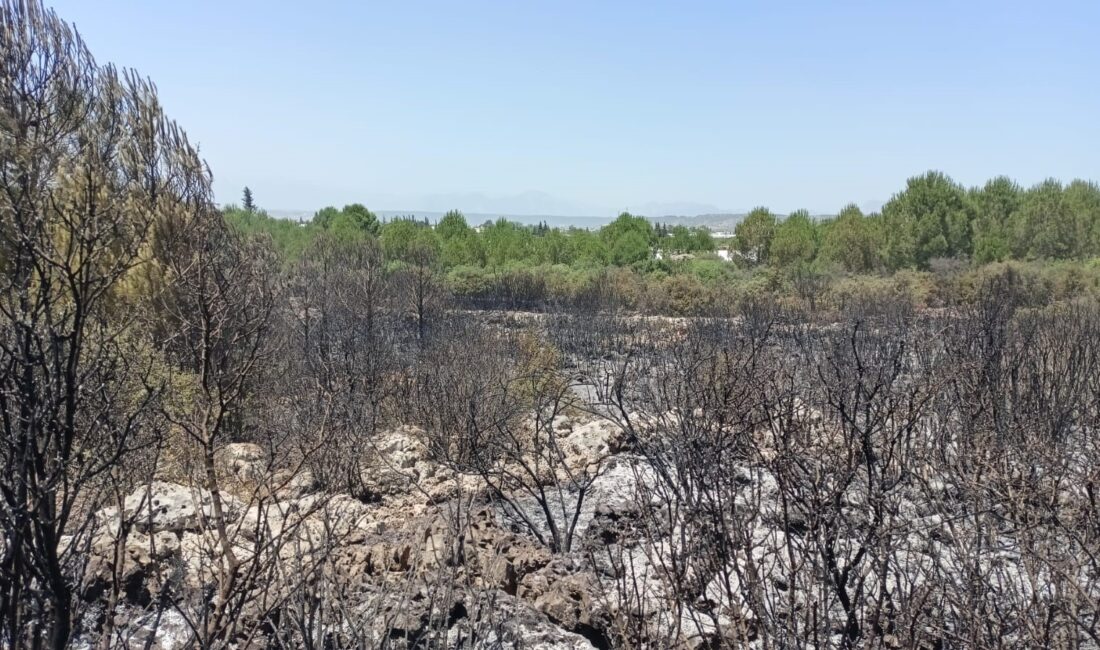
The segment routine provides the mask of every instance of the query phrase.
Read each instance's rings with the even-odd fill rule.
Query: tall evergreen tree
[[[818,234],[814,224],[807,210],[796,210],[776,226],[769,252],[772,263],[779,266],[790,266],[813,261],[818,249]]]
[[[769,248],[776,229],[776,218],[766,207],[756,207],[735,227],[735,245],[744,257],[756,264],[762,264],[767,262]]]
[[[931,171],[907,181],[906,189],[894,196],[883,208],[883,216],[887,224],[887,260],[891,267],[898,268],[914,265],[920,268],[927,268],[930,259],[941,257],[968,257],[972,251],[971,228],[974,213],[963,188],[941,172]]]

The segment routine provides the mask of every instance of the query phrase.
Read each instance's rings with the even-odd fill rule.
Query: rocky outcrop
[[[592,650],[598,647],[587,637],[564,629],[549,617],[519,598],[497,591],[478,599],[467,620],[454,627],[448,635],[448,647],[463,647],[477,628],[481,628],[481,643],[472,647],[503,648],[519,647],[531,650]]]
[[[230,443],[217,450],[214,455],[215,468],[220,480],[245,484],[258,482],[269,476],[269,466],[267,454],[261,446],[251,443]]]
[[[628,439],[627,433],[619,426],[607,420],[595,420],[577,425],[569,418],[562,418],[554,422],[555,428],[564,433],[563,445],[570,465],[581,466],[623,451]]]
[[[99,511],[92,559],[87,570],[89,598],[119,586],[123,607],[134,611],[126,622],[138,639],[147,625],[146,609],[163,594],[184,590],[191,594],[215,594],[231,575],[277,577],[278,585],[259,580],[240,588],[273,592],[262,597],[246,596],[237,619],[258,621],[265,611],[260,603],[291,595],[294,589],[324,585],[362,610],[358,616],[371,624],[363,633],[374,639],[436,638],[440,647],[520,647],[546,650],[608,648],[611,620],[606,589],[586,559],[586,550],[635,537],[639,495],[653,474],[627,453],[626,437],[620,428],[604,422],[559,418],[554,423],[570,468],[598,468],[581,505],[574,553],[556,555],[503,511],[479,477],[460,475],[432,461],[421,430],[404,426],[380,434],[359,460],[368,498],[320,492],[308,472],[274,468],[263,448],[242,442],[220,448],[215,459],[220,492],[158,480],[127,495],[120,506]],[[538,508],[521,495],[510,496],[522,507]],[[220,500],[222,518],[215,516],[215,499]]]
[[[581,630],[590,631],[606,629],[608,622],[600,597],[600,585],[583,564],[572,558],[555,558],[543,567],[523,577],[517,593],[524,600],[533,603],[535,608],[547,615],[550,620],[569,630]]]
[[[168,532],[181,534],[186,531],[195,532],[206,526],[215,513],[214,496],[210,491],[201,488],[184,486],[163,481],[156,481],[139,488],[125,497],[121,510],[115,506],[98,512],[97,519],[103,527],[112,532],[117,531],[120,525],[130,527],[142,533]],[[234,496],[221,492],[219,496],[224,516],[231,520],[235,519],[244,511],[244,504]]]
[[[180,538],[175,534],[168,532],[145,534],[133,531],[121,536],[107,531],[102,531],[93,538],[90,560],[85,573],[85,597],[91,599],[97,598],[116,585],[128,600],[137,604],[149,603],[153,594],[158,593],[172,577],[172,564],[180,557]]]
[[[417,514],[424,512],[424,506],[441,504],[463,495],[475,494],[483,490],[483,483],[476,477],[460,474],[432,460],[427,447],[423,430],[413,426],[403,426],[381,432],[364,451],[360,463],[360,477],[365,493],[391,508],[411,509]]]

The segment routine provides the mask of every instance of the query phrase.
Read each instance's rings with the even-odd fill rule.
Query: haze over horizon
[[[567,2],[541,6],[524,3],[332,3],[322,8],[252,2],[147,3],[136,0],[58,0],[48,3],[76,25],[99,61],[132,67],[156,80],[166,110],[198,144],[213,170],[218,202],[234,203],[248,184],[262,207],[292,210],[359,202],[378,210],[435,211],[456,208],[471,212],[589,216],[628,210],[651,216],[743,211],[763,204],[782,214],[798,208],[831,214],[847,203],[878,204],[902,188],[907,177],[938,168],[969,187],[1003,173],[1028,186],[1047,177],[1100,179],[1100,93],[1093,68],[1100,57],[1100,4],[1081,0],[1055,2],[795,3],[729,6],[716,2],[657,5]]]

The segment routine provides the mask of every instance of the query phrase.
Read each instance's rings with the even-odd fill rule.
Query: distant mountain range
[[[649,202],[642,204],[630,204],[623,209],[633,214],[655,217],[661,215],[721,215],[748,211],[730,210],[719,207],[712,204],[693,202]]]
[[[594,205],[559,198],[543,191],[529,190],[517,194],[505,195],[490,195],[479,192],[458,192],[429,194],[397,202],[389,205],[418,205],[418,212],[443,213],[457,207],[465,213],[483,215],[524,215],[528,216],[551,215],[560,215],[570,217],[584,217],[604,213],[606,210]]]
[[[530,225],[535,225],[545,222],[552,227],[567,228],[571,227],[593,229],[599,228],[614,220],[613,216],[579,216],[540,214],[514,214],[498,212],[475,212],[462,210],[469,225],[476,226],[502,218],[515,222]],[[380,219],[385,221],[397,218],[411,217],[419,220],[426,219],[432,223],[438,222],[447,211],[411,210],[372,210]],[[270,209],[266,211],[269,216],[276,218],[309,221],[313,218],[314,211],[282,209]]]
[[[614,217],[606,216],[573,216],[542,214],[511,214],[496,212],[471,212],[463,210],[468,225],[476,226],[503,218],[509,221],[530,225],[535,225],[545,222],[551,227],[597,229],[611,222]],[[408,211],[381,210],[375,212],[380,219],[388,220],[400,217],[413,217],[417,219],[426,219],[432,223],[438,222],[446,211],[426,211],[422,210]]]

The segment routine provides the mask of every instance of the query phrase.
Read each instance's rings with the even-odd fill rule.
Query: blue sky
[[[378,210],[456,208],[600,215],[624,209],[652,212],[767,207],[833,212],[849,201],[865,204],[886,200],[911,176],[934,167],[970,186],[1002,173],[1029,185],[1047,177],[1100,179],[1100,38],[1100,2],[938,2],[524,2],[259,2],[247,1],[55,0],[51,5],[78,28],[98,60],[135,68],[155,81],[166,109],[186,130],[213,168],[218,201],[236,201],[247,183],[263,208],[303,210],[358,200]]]

